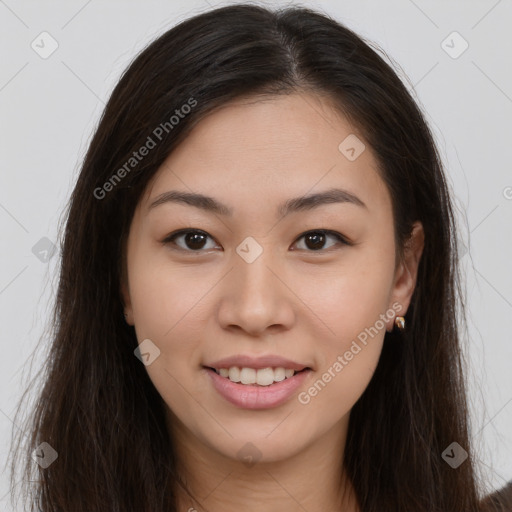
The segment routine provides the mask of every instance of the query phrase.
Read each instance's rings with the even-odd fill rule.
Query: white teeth
[[[257,384],[261,386],[268,386],[276,382],[280,382],[291,377],[296,373],[293,369],[286,369],[282,367],[273,368],[269,367],[261,369],[257,369],[245,367],[241,368],[234,366],[235,367],[215,369],[220,376],[227,378],[233,382],[237,383],[241,383],[246,385]]]
[[[255,384],[256,382],[256,370],[251,368],[242,368],[240,371],[240,380],[242,384]]]
[[[274,381],[274,372],[272,368],[266,368],[262,369],[258,369],[256,377],[256,383],[261,386],[267,386],[273,383]]]
[[[228,371],[228,378],[233,382],[240,382],[240,371],[238,367],[230,367]]]
[[[285,379],[286,377],[286,372],[284,368],[280,367],[279,367],[274,370],[274,380],[278,382],[279,382]]]

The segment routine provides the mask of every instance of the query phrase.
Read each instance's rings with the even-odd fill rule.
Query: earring
[[[403,331],[405,328],[405,318],[401,316],[397,316],[395,319],[395,322],[394,322],[396,326],[401,331]]]

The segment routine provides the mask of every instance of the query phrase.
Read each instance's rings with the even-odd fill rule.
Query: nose
[[[272,259],[270,250],[266,250],[254,261],[249,263],[235,253],[233,268],[224,279],[222,284],[220,305],[218,309],[218,320],[222,328],[229,330],[241,330],[252,336],[260,336],[290,329],[295,321],[294,295],[283,271]]]

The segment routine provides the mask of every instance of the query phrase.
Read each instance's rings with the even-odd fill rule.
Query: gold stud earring
[[[405,318],[401,316],[397,316],[395,319],[395,322],[394,322],[396,326],[401,331],[403,331],[405,328]]]

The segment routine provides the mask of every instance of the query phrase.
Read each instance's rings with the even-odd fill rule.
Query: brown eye
[[[349,245],[347,241],[338,233],[333,231],[321,230],[315,231],[310,231],[302,235],[299,239],[304,239],[305,249],[311,252],[316,252],[326,250],[325,243],[328,238],[334,238],[339,242],[345,245]],[[328,248],[336,244],[331,244]]]
[[[166,238],[163,242],[165,244],[171,243],[186,251],[193,252],[198,252],[205,249],[206,242],[208,238],[212,238],[208,234],[202,231],[196,230],[186,230],[173,234]],[[179,239],[183,240],[180,245],[174,242]],[[206,247],[206,249],[210,249],[213,247]]]

